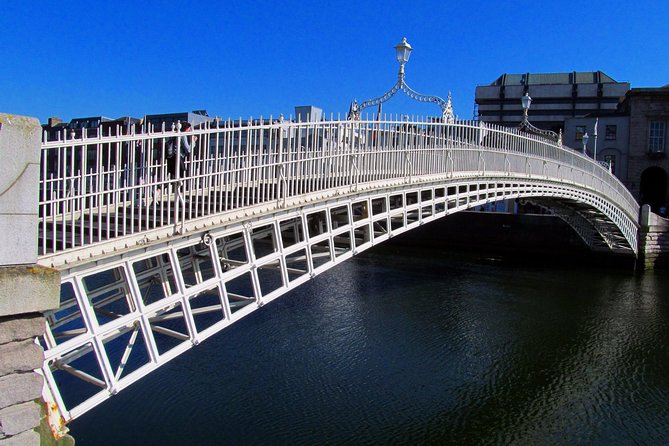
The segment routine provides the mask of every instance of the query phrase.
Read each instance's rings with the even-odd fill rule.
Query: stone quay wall
[[[55,444],[48,428],[40,428],[43,413],[42,406],[43,376],[37,371],[43,366],[44,352],[35,339],[44,333],[45,323],[43,312],[57,308],[59,304],[60,275],[58,271],[37,265],[37,239],[39,171],[41,140],[41,128],[37,119],[0,113],[0,247],[0,354],[0,446],[37,446],[41,444]]]
[[[669,269],[669,219],[663,218],[651,212],[649,205],[643,205],[641,211],[639,238],[639,261],[640,265],[644,270],[661,269]]]

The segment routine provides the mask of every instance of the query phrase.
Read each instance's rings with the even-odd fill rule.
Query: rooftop
[[[505,73],[493,82],[490,86],[513,85],[559,85],[580,84],[613,83],[619,83],[612,78],[601,71],[593,72],[578,72],[556,73],[534,73],[512,74]]]

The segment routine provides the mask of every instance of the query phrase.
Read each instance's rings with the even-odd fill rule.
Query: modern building
[[[197,110],[190,112],[182,112],[146,115],[143,122],[153,131],[161,131],[164,125],[164,130],[171,131],[173,123],[176,126],[178,122],[190,122],[194,127],[207,122],[213,121],[216,118],[209,117],[207,110]]]
[[[314,106],[295,106],[295,112],[296,120],[300,122],[319,122],[324,120],[324,114],[322,109]]]
[[[96,117],[75,118],[70,121],[69,126],[70,129],[96,129],[100,127],[102,123],[111,121],[113,119],[102,116],[98,116]]]
[[[54,117],[49,118],[48,123],[42,125],[43,134],[46,141],[87,138],[96,138],[100,131],[103,136],[114,136],[122,134],[141,133],[140,119],[129,117],[124,117],[113,119],[102,116],[93,117],[75,118],[68,123],[64,123],[60,118]],[[86,151],[74,151],[74,164],[79,166],[82,155],[86,157],[85,165],[87,170],[99,168],[99,163],[105,166],[125,164],[131,163],[126,154],[122,156],[123,152],[115,147],[103,146],[105,150],[99,150],[97,142],[85,145]],[[53,173],[57,168],[68,169],[71,163],[58,160],[58,154],[49,152],[45,157],[47,173]],[[98,156],[100,152],[102,156],[100,160]]]
[[[565,120],[590,114],[615,111],[620,98],[626,94],[630,87],[630,83],[616,81],[601,71],[590,72],[503,74],[489,85],[477,86],[475,96],[475,102],[478,109],[478,117],[481,121],[516,127],[523,119],[523,111],[520,98],[527,93],[532,97],[532,105],[529,114],[531,123],[538,128],[557,132],[564,131]]]
[[[627,178],[625,184],[641,204],[650,204],[654,212],[658,212],[660,207],[666,206],[669,201],[669,185],[667,179],[669,168],[667,133],[669,126],[669,84],[659,88],[633,88],[625,96],[619,109],[629,115],[629,149]]]
[[[80,137],[84,134],[88,137],[92,137],[97,136],[97,131],[103,123],[113,122],[113,119],[102,116],[92,117],[74,118],[68,123],[63,123],[61,119],[57,117],[53,117],[49,118],[48,123],[42,125],[43,132],[45,132],[47,141],[58,139],[62,139],[64,132],[69,132],[68,137]]]

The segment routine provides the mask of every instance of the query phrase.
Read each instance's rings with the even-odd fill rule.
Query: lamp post
[[[589,136],[586,131],[582,137],[583,147],[583,153],[586,154],[587,145],[589,138]]]
[[[528,112],[531,105],[532,99],[529,95],[527,91],[524,96],[521,98],[521,102],[523,110],[523,123],[525,123],[529,124],[528,117]]]
[[[529,122],[528,114],[532,101],[532,99],[527,91],[524,96],[521,97],[521,103],[523,111],[523,117],[521,122],[518,127],[518,129],[532,134],[541,136],[561,144],[561,134],[559,135],[554,132],[547,130],[543,130],[538,128],[534,126]]]
[[[404,78],[404,66],[409,60],[412,49],[408,42],[406,38],[403,38],[401,42],[395,46],[396,53],[396,57],[400,65],[398,76],[402,79]]]
[[[408,62],[411,53],[413,49],[404,37],[401,42],[394,47],[396,52],[396,58],[400,66],[398,74],[398,79],[392,88],[383,95],[377,98],[365,101],[358,105],[355,99],[351,104],[348,115],[348,119],[355,120],[359,120],[362,110],[371,106],[378,106],[378,115],[380,119],[382,104],[395,95],[398,91],[402,91],[411,98],[420,102],[434,103],[440,107],[442,111],[442,118],[447,122],[453,122],[454,118],[451,101],[450,92],[447,101],[438,96],[421,94],[413,90],[406,84],[404,66]]]
[[[596,157],[597,149],[597,131],[598,123],[598,119],[597,117],[595,124],[593,133],[594,141],[593,154],[593,158],[596,162],[597,160],[597,155]]]

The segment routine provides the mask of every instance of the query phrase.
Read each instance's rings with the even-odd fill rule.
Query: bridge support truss
[[[492,179],[452,179],[439,184],[403,185],[383,191],[359,192],[349,196],[257,218],[243,223],[197,232],[70,268],[63,272],[60,309],[47,315],[48,329],[42,341],[46,351],[44,373],[47,384],[45,397],[54,402],[64,423],[77,417],[173,358],[318,274],[362,251],[413,228],[450,214],[484,204],[505,199],[536,197],[553,194],[549,186],[536,181],[502,178]]]

